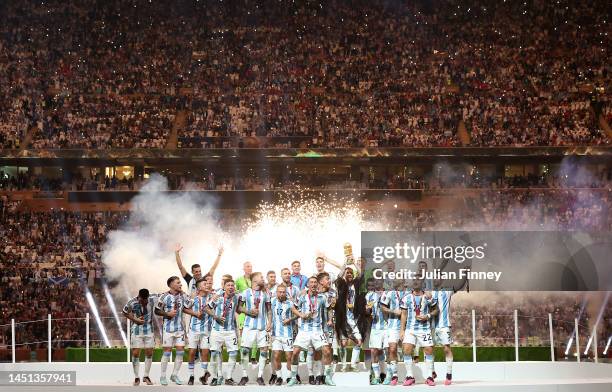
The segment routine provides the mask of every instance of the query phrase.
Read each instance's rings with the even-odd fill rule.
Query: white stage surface
[[[612,392],[612,364],[606,364],[562,362],[458,362],[453,364],[453,385],[443,386],[445,367],[444,363],[437,363],[438,381],[434,388],[468,391],[522,392],[529,391],[548,392],[593,391]],[[0,363],[0,371],[76,371],[76,387],[72,386],[62,387],[48,386],[30,387],[32,386],[2,387],[2,391],[49,391],[72,390],[96,392],[135,389],[131,385],[133,374],[131,363],[102,363],[60,362],[48,363]],[[345,389],[350,388],[351,392],[366,392],[375,389],[406,388],[399,386],[369,386],[368,381],[368,372],[363,371],[351,373],[336,373],[334,379],[338,388]],[[191,388],[214,388],[220,392],[237,388],[253,391],[265,388],[254,384],[256,376],[253,369],[250,372],[250,384],[245,387],[227,386],[211,387],[201,385],[197,379],[203,372],[196,363],[196,384],[192,386],[177,386],[172,384],[162,389],[169,391]],[[409,388],[419,390],[433,388],[423,384],[422,369],[423,364],[418,364],[415,368],[416,385]],[[159,384],[159,363],[154,363],[151,372],[151,379],[157,385],[151,386],[142,385],[137,388],[162,388]],[[321,391],[325,386],[300,385],[292,388],[304,392]],[[180,377],[186,384],[188,378],[186,361],[181,368]],[[307,380],[305,364],[300,366],[301,380]],[[234,374],[234,380],[238,381],[242,373],[237,369]],[[265,386],[272,389],[289,388],[284,386]],[[400,380],[403,379],[403,366],[400,365]],[[264,379],[269,380],[269,370],[267,369]],[[170,374],[172,367],[171,362],[168,368]]]

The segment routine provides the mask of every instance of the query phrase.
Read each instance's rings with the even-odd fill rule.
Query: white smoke
[[[166,283],[169,276],[180,275],[175,260],[174,251],[178,243],[183,247],[181,258],[188,272],[192,264],[199,263],[204,274],[211,268],[220,246],[224,246],[224,253],[215,275],[215,283],[218,283],[222,274],[230,274],[236,278],[242,274],[242,266],[245,261],[252,262],[254,271],[266,272],[271,269],[279,273],[282,268],[290,267],[292,260],[301,260],[303,273],[307,275],[314,272],[314,259],[321,254],[338,261],[343,259],[343,244],[351,242],[356,257],[359,251],[361,230],[384,229],[380,223],[374,224],[365,222],[360,209],[348,201],[336,202],[297,199],[271,205],[261,205],[252,219],[243,221],[239,229],[228,231],[221,229],[214,211],[215,200],[202,196],[201,192],[167,193],[167,180],[163,177],[154,174],[133,201],[128,225],[109,233],[102,257],[108,278],[119,282],[123,290],[116,295],[125,296],[125,286],[132,296],[139,288],[147,287],[152,293],[167,290]]]

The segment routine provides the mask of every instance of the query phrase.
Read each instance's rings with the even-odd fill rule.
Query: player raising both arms
[[[246,315],[242,332],[241,347],[241,362],[243,375],[238,385],[246,385],[249,381],[247,372],[249,363],[249,354],[253,345],[260,350],[258,364],[258,371],[257,384],[264,385],[263,375],[268,355],[268,348],[270,339],[269,332],[271,331],[272,321],[270,309],[270,298],[267,293],[263,276],[260,272],[253,272],[251,275],[251,288],[247,288],[240,296],[240,304],[238,312]]]
[[[318,293],[318,281],[316,277],[310,277],[307,284],[308,289],[305,294],[300,295],[292,311],[295,316],[299,317],[298,328],[298,333],[294,345],[292,357],[291,374],[292,376],[287,385],[292,387],[298,383],[297,377],[299,352],[308,350],[308,347],[312,346],[316,352],[323,351],[323,358],[325,365],[325,381],[326,385],[335,386],[332,377],[331,354],[331,349],[326,339],[323,329],[324,320],[331,319],[331,315],[325,316],[331,309],[326,296]]]
[[[140,365],[140,353],[141,349],[145,349],[145,365],[143,382],[148,385],[153,385],[149,375],[152,362],[153,349],[155,345],[153,330],[152,316],[158,296],[156,295],[150,295],[148,290],[144,288],[139,290],[138,296],[129,300],[122,310],[123,315],[133,322],[130,333],[130,339],[132,350],[132,363],[135,376],[134,385],[140,385],[139,371]]]
[[[208,367],[210,344],[210,334],[212,322],[212,318],[205,310],[208,302],[212,296],[212,280],[204,277],[195,282],[197,291],[193,300],[192,310],[201,316],[199,317],[192,316],[189,323],[188,337],[189,351],[189,364],[188,362],[189,378],[188,385],[194,385],[194,376],[195,358],[196,354],[200,349],[201,366],[205,374],[199,378],[200,382],[204,385],[206,384],[209,376]]]
[[[168,363],[170,361],[172,348],[176,347],[174,366],[170,380],[179,385],[183,384],[178,377],[178,373],[182,364],[184,351],[184,335],[185,333],[182,321],[183,313],[189,314],[196,317],[200,317],[200,313],[196,313],[191,310],[192,302],[190,296],[182,292],[182,286],[179,277],[173,276],[167,280],[167,284],[170,290],[160,296],[155,309],[155,314],[163,317],[162,341],[163,353],[161,364],[161,374],[160,383],[163,385],[168,385],[166,374]]]
[[[191,274],[189,274],[183,265],[180,253],[183,248],[180,244],[177,244],[175,251],[175,259],[181,275],[187,284],[189,288],[188,292],[190,295],[194,295],[196,291],[196,281],[202,278],[202,270],[200,264],[193,264],[191,267]],[[214,276],[214,274],[218,266],[223,253],[223,248],[221,245],[218,250],[218,254],[211,267],[209,271],[204,275],[209,275],[212,279]]]
[[[293,323],[297,318],[292,312],[294,302],[287,298],[287,289],[284,282],[276,286],[276,297],[271,299],[272,329],[272,346],[271,377],[268,384],[281,385],[283,380],[281,366],[281,356],[284,351],[286,359],[288,374],[291,370],[293,346]]]
[[[209,368],[212,379],[210,385],[215,386],[223,384],[223,378],[222,369],[218,369],[218,364],[224,344],[229,356],[228,366],[229,370],[227,379],[225,385],[235,385],[232,375],[235,367],[238,348],[237,311],[239,304],[239,296],[235,294],[235,284],[233,280],[228,279],[223,282],[223,290],[214,295],[208,303],[206,311],[213,319],[212,328],[210,337],[211,347],[211,357]]]
[[[432,316],[430,312],[435,306],[435,302],[431,299],[431,293],[427,293],[423,292],[422,287],[423,281],[414,279],[412,292],[406,294],[402,300],[401,306],[402,310],[400,333],[400,339],[403,343],[404,362],[406,369],[406,378],[403,385],[408,386],[415,384],[415,380],[413,376],[413,360],[412,355],[415,345],[418,344],[423,348],[425,356],[425,363],[428,375],[426,381],[427,385],[434,386],[435,382],[433,378],[433,343],[431,333],[430,320]]]

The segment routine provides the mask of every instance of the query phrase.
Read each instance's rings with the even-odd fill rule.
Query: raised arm
[[[218,250],[218,253],[213,264],[208,272],[211,276],[214,276],[214,274],[218,266],[222,256],[224,250],[223,246],[220,246]]]
[[[175,251],[175,259],[180,272],[182,277],[189,275],[185,268],[184,268],[180,255],[180,251],[184,248],[179,244],[177,244]]]

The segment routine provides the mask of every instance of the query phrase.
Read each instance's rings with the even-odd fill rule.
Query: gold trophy
[[[348,266],[354,264],[354,258],[351,244],[347,242],[347,243],[344,244],[344,250],[345,264]]]

